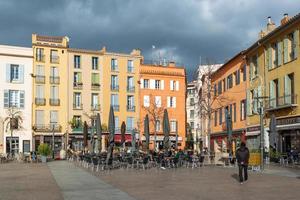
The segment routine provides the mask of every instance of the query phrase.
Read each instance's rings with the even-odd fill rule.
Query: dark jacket
[[[239,165],[243,164],[244,165],[248,165],[249,159],[249,151],[247,147],[240,147],[236,152],[236,158]]]

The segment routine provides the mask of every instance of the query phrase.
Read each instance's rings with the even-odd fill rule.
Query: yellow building
[[[300,110],[298,106],[299,98],[297,95],[300,91],[299,82],[300,71],[299,66],[299,42],[300,14],[291,18],[285,13],[280,25],[276,29],[274,24],[269,17],[266,31],[261,32],[261,38],[250,47],[247,51],[247,62],[249,67],[250,79],[248,83],[248,89],[247,93],[248,101],[248,119],[247,124],[248,126],[246,135],[252,139],[251,145],[254,149],[259,147],[259,137],[254,137],[260,134],[259,116],[258,116],[260,105],[263,104],[265,113],[264,122],[265,131],[264,134],[265,147],[269,147],[269,133],[270,135],[270,145],[281,152],[289,152],[294,149],[299,152],[300,148]],[[278,134],[270,134],[269,127],[270,120],[273,115],[276,120]],[[247,137],[247,142],[249,141]]]
[[[32,113],[32,124],[35,147],[37,150],[39,143],[47,143],[52,145],[53,135],[54,133],[55,147],[56,153],[61,148],[64,142],[63,137],[68,127],[68,93],[67,89],[68,77],[68,54],[67,50],[69,45],[69,41],[68,37],[61,37],[43,36],[34,34],[32,35],[33,61],[33,72],[32,76],[33,80],[32,85],[33,90]]]

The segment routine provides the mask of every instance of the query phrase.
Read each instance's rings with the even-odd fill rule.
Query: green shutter
[[[286,36],[283,41],[283,59],[284,63],[287,63],[288,61],[288,39]]]
[[[82,83],[82,76],[81,72],[78,72],[78,82],[81,83]]]
[[[269,59],[268,52],[269,54],[268,49],[267,47],[264,52],[265,52],[265,64],[268,70],[270,69],[269,64]]]
[[[294,42],[293,46],[294,54],[294,58],[295,60],[298,56],[299,50],[298,51],[299,47],[299,30],[295,30],[293,34]]]
[[[278,61],[278,66],[282,65],[282,52],[283,54],[282,49],[282,41],[280,41],[277,43],[278,47],[278,59],[277,57]]]
[[[260,70],[259,61],[259,56],[257,52],[255,59],[256,59],[256,71],[257,69],[256,74],[259,75],[260,74]]]
[[[268,50],[268,69],[272,69],[273,68],[272,63],[272,47],[273,46],[269,45]]]
[[[249,75],[249,79],[251,82],[252,78],[252,75],[253,71],[252,73],[253,69],[253,65],[252,58],[250,60]]]
[[[24,108],[25,100],[25,96],[24,91],[20,91],[20,108]]]
[[[269,86],[269,95],[270,93],[269,97],[270,101],[269,104],[270,102],[270,107],[274,107],[276,106],[275,91],[275,86],[274,81],[270,81]]]
[[[291,81],[289,76],[287,75],[285,75],[284,78],[284,98],[285,104],[291,104]]]
[[[9,106],[9,90],[4,90],[4,108],[8,108]]]
[[[256,113],[257,113],[258,101],[257,97],[258,95],[257,88],[255,89],[254,90],[253,100],[252,98],[253,102],[253,112]]]
[[[246,97],[246,101],[247,105],[246,103],[247,114],[248,116],[251,115],[250,99],[250,92],[251,91],[247,90]]]

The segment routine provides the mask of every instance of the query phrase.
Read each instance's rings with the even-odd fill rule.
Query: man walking
[[[249,151],[247,147],[246,146],[245,142],[243,142],[242,141],[241,146],[236,152],[236,156],[239,168],[239,179],[241,184],[243,184],[243,181],[247,181],[248,177],[248,173],[247,173],[249,157]],[[243,170],[244,172],[244,178],[243,175]]]

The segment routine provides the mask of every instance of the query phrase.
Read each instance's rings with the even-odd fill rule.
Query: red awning
[[[121,141],[121,134],[116,134],[114,137],[115,142],[116,142],[120,143]],[[132,138],[131,134],[125,134],[125,142],[131,142]]]

